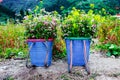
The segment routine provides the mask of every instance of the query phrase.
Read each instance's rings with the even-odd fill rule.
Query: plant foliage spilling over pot
[[[40,11],[40,13],[33,14],[26,16],[25,15],[25,20],[22,22],[25,24],[26,28],[25,36],[26,35],[28,39],[47,39],[52,38],[52,39],[56,37],[57,35],[56,36],[57,31],[56,27],[59,26],[60,17],[59,19],[60,16],[56,13],[58,12],[46,12],[44,9]]]
[[[90,72],[88,68],[88,65],[87,65],[89,57],[90,44],[91,40],[90,38],[91,38],[96,35],[94,35],[96,31],[96,26],[98,23],[101,17],[102,16],[93,14],[93,11],[91,10],[87,13],[86,13],[83,11],[78,10],[74,8],[73,9],[70,13],[69,13],[67,17],[65,17],[62,23],[63,24],[61,28],[62,28],[63,33],[63,37],[65,37],[66,47],[67,54],[68,64],[68,68],[69,72],[71,72],[72,66],[85,66],[86,68],[86,70],[89,74]]]
[[[78,10],[74,8],[73,9],[67,17],[65,17],[62,24],[63,24],[62,29],[64,35],[62,36],[65,37],[87,37],[92,38],[90,37],[94,36],[96,30],[96,26],[98,22],[97,20],[100,18],[100,15],[97,15],[93,14],[93,12],[91,9],[87,14],[83,11]]]

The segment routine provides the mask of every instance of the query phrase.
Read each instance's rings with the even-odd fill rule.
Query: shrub
[[[54,42],[53,51],[53,56],[54,60],[64,58],[66,56],[66,52],[65,43],[61,36],[62,36],[61,28],[59,27],[57,27],[57,37]]]
[[[98,28],[98,37],[99,41],[103,43],[103,44],[108,43],[117,44],[115,45],[120,45],[120,35],[119,37],[120,31],[120,20],[113,17],[107,17],[105,21],[100,23],[100,24]]]
[[[95,36],[96,28],[99,22],[100,22],[102,18],[100,15],[96,15],[92,13],[94,12],[91,10],[87,13],[86,13],[83,11],[78,10],[74,8],[73,9],[70,14],[66,17],[64,18],[62,28],[63,33],[63,37],[90,37],[90,38],[94,36]]]
[[[24,21],[23,21],[26,28],[25,35],[28,37],[26,38],[33,39],[43,39],[54,38],[58,35],[55,34],[57,33],[56,28],[57,27],[59,26],[59,20],[60,22],[59,18],[56,13],[52,12],[54,13],[46,12],[45,10],[41,10],[40,13],[26,16]]]
[[[120,20],[114,17],[109,16],[105,18],[107,19],[104,20],[104,22],[101,22],[98,28],[98,34],[97,32],[98,36],[98,40],[100,41],[99,48],[101,48],[103,50],[107,51],[107,56],[112,56],[110,55],[119,56],[120,54],[120,35],[119,37],[120,31]]]
[[[0,57],[3,57],[3,54],[5,57],[6,53],[6,49],[11,48],[15,48],[21,50],[19,51],[24,51],[24,49],[26,46],[24,43],[24,36],[25,28],[20,24],[15,24],[9,23],[5,26],[0,26],[0,53],[1,53]],[[16,52],[15,50],[14,52]]]

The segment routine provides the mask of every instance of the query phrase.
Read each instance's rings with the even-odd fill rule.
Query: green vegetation
[[[20,56],[19,53],[20,55],[20,51],[22,53],[21,56],[24,56],[25,56],[25,55],[27,51],[25,48],[26,48],[25,42],[24,31],[25,33],[25,28],[20,24],[15,24],[9,23],[5,26],[0,26],[0,57],[5,58],[10,58],[16,56]]]
[[[101,43],[102,41],[104,45],[104,43],[112,43],[118,45],[120,45],[120,35],[119,37],[120,29],[120,20],[114,17],[108,16],[107,16],[104,21],[105,22],[101,22],[98,28],[98,37]]]
[[[57,36],[57,32],[56,27],[58,27],[60,24],[59,15],[57,15],[54,11],[53,13],[47,12],[43,9],[44,10],[39,11],[40,13],[39,14],[35,13],[36,14],[32,15],[25,16],[25,20],[23,21],[24,23],[22,24],[24,24],[26,28],[25,35],[28,37],[26,38],[33,39],[47,39],[52,38],[53,39]]]
[[[102,49],[103,50],[107,50],[107,56],[112,56],[110,55],[119,56],[120,54],[120,35],[119,37],[120,31],[120,20],[114,17],[108,16],[107,16],[104,21],[105,22],[101,22],[98,28],[98,34],[97,32],[98,38],[100,43],[98,47]]]
[[[118,0],[53,0],[55,1],[47,0],[43,0],[44,8],[45,6],[46,10],[51,11],[55,10],[59,12],[60,14],[64,14],[69,13],[72,9],[74,7],[78,9],[83,10],[86,12],[90,11],[88,10],[91,9],[91,6],[93,7],[93,11],[96,13],[103,14],[99,11],[103,9],[102,8],[106,9],[107,10],[107,14],[109,14],[116,15],[114,14],[119,13],[120,9],[120,1]],[[92,5],[90,4],[94,4]]]
[[[21,57],[22,58],[26,56],[28,52],[26,43],[25,42],[28,37],[29,38],[43,38],[47,39],[53,37],[51,38],[56,38],[54,42],[54,46],[53,53],[55,60],[56,58],[59,59],[63,58],[66,56],[66,52],[64,40],[62,39],[63,35],[64,37],[68,36],[83,37],[93,37],[98,39],[99,41],[99,43],[97,43],[98,48],[105,51],[107,56],[111,56],[113,55],[117,57],[118,56],[120,56],[120,35],[119,37],[120,31],[120,19],[118,19],[107,14],[108,13],[105,9],[107,8],[102,8],[96,12],[96,4],[89,4],[89,8],[91,8],[87,11],[81,10],[80,11],[78,7],[77,10],[75,7],[70,10],[68,14],[63,16],[59,15],[56,11],[50,12],[46,12],[44,9],[42,12],[41,8],[43,5],[36,6],[36,9],[33,11],[28,11],[29,15],[25,16],[25,20],[23,20],[23,23],[19,23],[15,24],[12,22],[16,22],[12,19],[9,20],[11,21],[7,21],[7,24],[2,23],[2,25],[0,25],[0,58],[17,58]],[[61,6],[61,9],[62,11],[67,10],[68,6],[66,9],[65,6]],[[70,1],[68,0],[68,2],[72,3],[76,3],[75,0]]]
[[[28,1],[26,0],[20,1],[22,0],[11,0],[13,1],[12,4],[10,0],[5,0],[3,4],[0,4],[0,21],[3,21],[2,22],[2,23],[0,22],[0,25],[1,24],[6,23],[7,19],[10,19],[11,16],[14,20],[18,19],[22,20],[25,15],[29,14],[29,10],[33,11],[34,10],[36,5],[37,5],[41,8],[45,8],[45,10],[50,12],[52,11],[56,11],[62,15],[65,15],[69,13],[72,9],[74,6],[76,9],[85,10],[83,11],[88,12],[91,7],[94,12],[94,13],[98,13],[102,15],[104,14],[101,11],[103,8],[107,10],[106,13],[106,14],[110,14],[114,15],[119,13],[120,11],[120,0],[39,0],[41,1],[37,0],[36,1],[32,0]],[[17,1],[17,6],[16,4]]]
[[[61,59],[65,57],[66,55],[66,50],[65,43],[61,36],[62,36],[61,28],[59,27],[57,27],[57,37],[54,42],[53,51],[53,56],[54,60],[59,59]]]
[[[10,76],[6,76],[8,77],[4,78],[4,80],[13,80],[15,79]]]
[[[67,17],[65,17],[65,20],[64,18],[62,27],[63,35],[65,37],[90,37],[90,38],[95,34],[97,22],[96,23],[95,19],[97,16],[98,15],[94,15],[92,10],[91,10],[87,13],[86,13],[83,11],[78,10],[74,8],[73,9]]]
[[[116,57],[120,56],[120,46],[119,46],[115,44],[109,43],[105,44],[100,45],[102,44],[97,45],[98,48],[106,52],[106,56],[110,57],[110,56],[114,55]]]

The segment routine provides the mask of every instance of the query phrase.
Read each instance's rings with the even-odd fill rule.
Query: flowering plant
[[[57,13],[55,12],[50,12],[52,13],[48,12],[44,11],[46,10],[41,10],[39,14],[35,14],[33,15],[34,14],[26,16],[25,15],[25,20],[23,22],[26,28],[26,30],[25,35],[26,35],[28,39],[47,39],[52,38],[52,39],[56,37],[57,31],[56,27],[59,26],[59,18],[57,17],[59,17]]]
[[[90,38],[94,35],[96,28],[95,28],[97,23],[95,19],[100,17],[98,15],[94,15],[92,11],[89,11],[87,14],[83,11],[78,10],[74,8],[73,9],[70,14],[66,17],[64,18],[63,22],[63,26],[61,27],[64,35],[62,36],[65,37],[90,37]]]

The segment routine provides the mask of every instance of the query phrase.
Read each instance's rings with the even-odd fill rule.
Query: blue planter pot
[[[72,37],[70,38],[65,38],[67,53],[68,66],[69,64],[70,66],[70,61],[71,57],[70,53],[71,49],[70,51],[71,47],[70,49],[70,44],[72,44],[72,66],[85,66],[84,50],[84,41],[86,45],[86,52],[87,62],[89,58],[89,55],[90,45],[91,39],[89,38],[76,38]]]
[[[52,39],[48,39],[48,41],[46,41],[43,39],[29,39],[27,40],[29,49],[32,44],[31,50],[30,48],[29,52],[30,56],[31,64],[37,66],[45,66],[46,63],[48,67],[49,65],[50,67],[52,60],[52,54],[53,40]],[[48,54],[47,52],[48,50]]]

